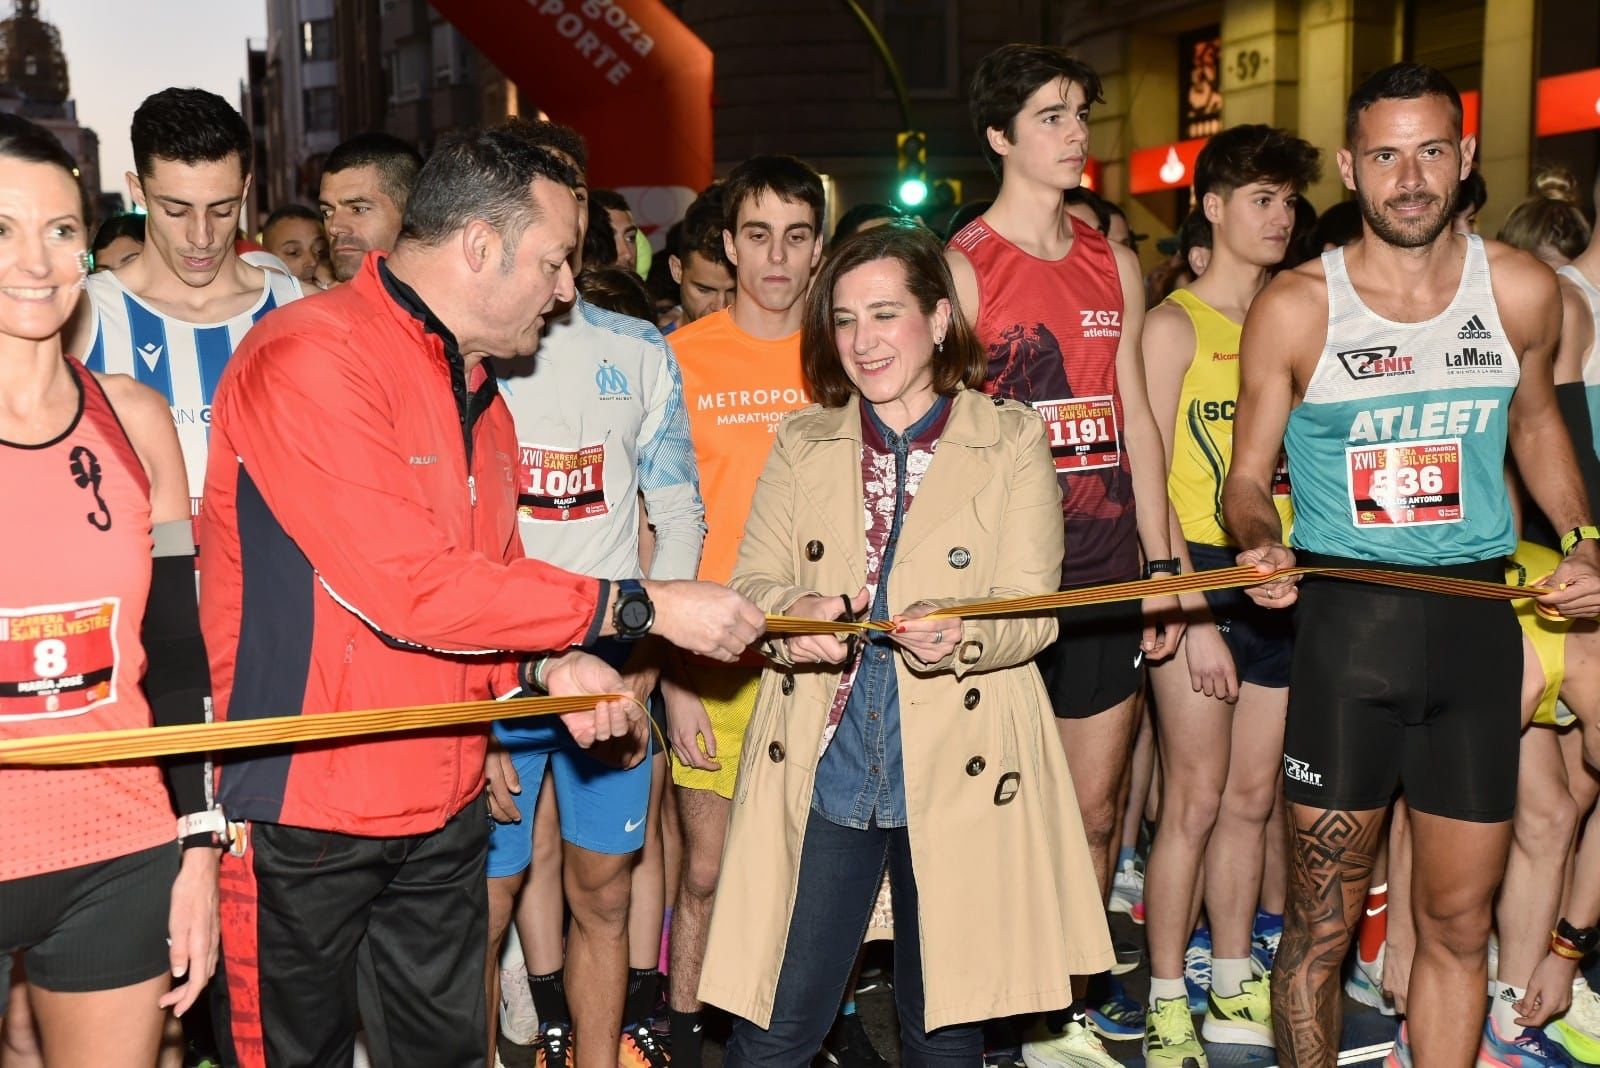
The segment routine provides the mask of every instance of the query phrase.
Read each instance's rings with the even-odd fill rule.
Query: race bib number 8
[[[1118,467],[1120,460],[1120,441],[1113,396],[1104,396],[1033,402],[1044,421],[1057,473],[1072,473]]]
[[[91,602],[0,610],[0,723],[77,716],[114,698],[117,661],[115,635],[119,598]]]
[[[1464,518],[1461,491],[1462,446],[1459,439],[1436,440],[1347,448],[1348,474],[1354,525],[1360,527],[1454,523]]]
[[[598,444],[567,450],[519,444],[518,510],[519,518],[542,521],[578,521],[604,516],[608,511],[604,491],[604,444]]]

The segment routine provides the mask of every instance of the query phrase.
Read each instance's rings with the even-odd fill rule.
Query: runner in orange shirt
[[[820,261],[824,191],[816,171],[791,156],[757,156],[737,166],[724,185],[725,245],[736,272],[737,295],[732,307],[703,317],[673,333],[672,342],[681,370],[708,529],[698,576],[724,583],[731,575],[756,483],[782,416],[809,403],[800,369],[799,334],[808,284]],[[701,1060],[698,985],[743,734],[754,705],[761,665],[727,667],[691,660],[675,680],[663,677],[685,849],[682,882],[671,924],[670,993],[674,1064],[696,1068]]]

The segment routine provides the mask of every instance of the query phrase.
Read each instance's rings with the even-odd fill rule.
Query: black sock
[[[1085,1005],[1098,1006],[1105,1004],[1111,998],[1113,991],[1111,976],[1109,972],[1102,972],[1088,977],[1085,987],[1085,994],[1082,1000]]]
[[[1069,1022],[1076,1021],[1082,1023],[1086,1019],[1083,1004],[1075,999],[1068,1007],[1062,1010],[1046,1012],[1044,1017],[1047,1029],[1052,1033],[1058,1034],[1064,1030]]]
[[[700,1011],[682,1012],[669,1008],[671,1035],[671,1055],[674,1068],[703,1068],[703,1038]]]
[[[655,1007],[661,978],[659,971],[652,969],[630,969],[627,993],[624,1007],[623,1022],[625,1028],[646,1024]]]
[[[570,1025],[570,1014],[565,996],[563,970],[545,975],[529,975],[528,980],[536,1013],[541,1025]]]

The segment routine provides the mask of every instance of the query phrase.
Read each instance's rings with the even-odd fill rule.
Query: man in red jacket
[[[516,525],[515,432],[483,358],[534,352],[545,313],[574,290],[566,259],[577,239],[577,209],[564,162],[505,133],[469,132],[440,147],[420,175],[393,255],[370,254],[353,281],[249,337],[233,359],[214,399],[202,603],[218,718],[238,719],[461,701],[535,688],[554,693],[621,692],[621,679],[604,662],[572,648],[606,635],[633,639],[651,631],[682,647],[730,661],[760,633],[761,614],[731,591],[703,582],[605,582],[523,558]],[[444,1068],[483,1065],[486,809],[482,794],[486,730],[462,727],[254,752],[224,763],[219,796],[232,821],[249,821],[246,849],[223,865],[222,904],[232,1062],[255,1068],[350,1063],[356,1023],[356,948],[364,938],[372,953],[393,1064]],[[563,719],[580,744],[601,744],[622,763],[641,759],[646,722],[634,706],[609,702]]]

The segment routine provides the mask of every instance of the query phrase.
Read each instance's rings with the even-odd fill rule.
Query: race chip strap
[[[1117,467],[1120,462],[1120,437],[1113,396],[1101,396],[1042,401],[1032,404],[1045,422],[1050,448],[1058,475]]]
[[[78,716],[114,698],[118,657],[115,637],[120,598],[113,598],[65,604],[0,609],[0,723]]]

